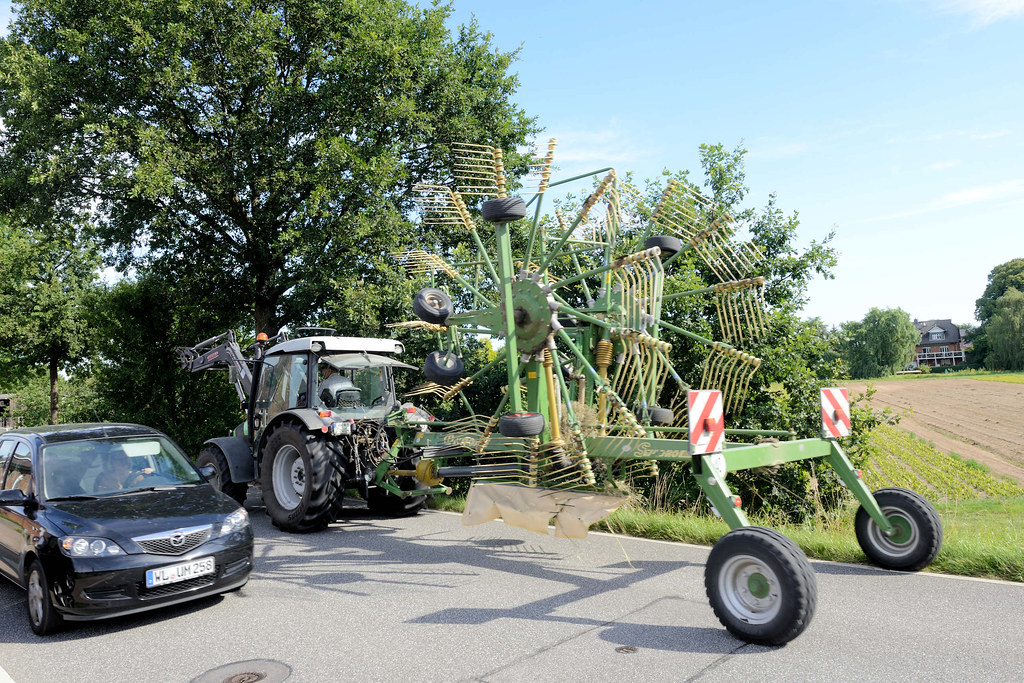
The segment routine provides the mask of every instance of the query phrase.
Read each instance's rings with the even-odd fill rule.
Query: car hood
[[[237,503],[207,484],[145,491],[132,494],[86,500],[46,502],[47,517],[67,534],[107,537],[121,544],[134,537],[186,527],[217,523],[239,507]]]

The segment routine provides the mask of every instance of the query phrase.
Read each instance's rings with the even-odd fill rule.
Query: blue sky
[[[698,145],[717,142],[745,148],[749,206],[761,207],[773,191],[782,210],[800,213],[800,240],[822,239],[832,229],[841,258],[833,281],[814,281],[805,313],[833,325],[863,317],[871,307],[901,308],[917,319],[950,318],[957,323],[973,322],[975,304],[993,267],[1024,253],[1024,0],[830,0],[777,2],[703,1],[486,1],[454,0],[456,24],[475,16],[502,50],[522,48],[515,68],[522,83],[515,100],[560,142],[555,161],[567,175],[609,165],[644,178],[666,169],[688,169],[699,176]],[[0,19],[6,26],[11,4],[0,0]]]

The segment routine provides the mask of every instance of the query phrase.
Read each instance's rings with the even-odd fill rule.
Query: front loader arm
[[[244,402],[251,392],[253,377],[251,365],[253,360],[245,357],[232,330],[204,341],[192,347],[176,347],[182,369],[192,372],[199,372],[207,370],[228,370],[230,381],[234,384],[240,400]]]

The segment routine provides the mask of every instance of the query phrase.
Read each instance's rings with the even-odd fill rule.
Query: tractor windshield
[[[402,366],[406,365],[385,357],[359,354],[340,354],[321,358],[318,365],[319,381],[317,395],[318,407],[326,408],[341,416],[356,419],[383,418],[392,410],[395,399],[394,386],[390,368],[395,365]]]

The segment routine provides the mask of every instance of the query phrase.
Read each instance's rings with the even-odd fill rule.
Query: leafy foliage
[[[884,309],[872,308],[861,321],[844,323],[841,328],[843,337],[843,347],[853,378],[873,378],[892,374],[904,368],[911,358],[916,345],[920,339],[920,335],[907,313],[901,309]]]
[[[489,36],[470,23],[452,36],[445,24],[452,10],[444,4],[422,10],[398,0],[197,1],[28,0],[17,15],[11,32],[0,47],[0,99],[5,125],[0,138],[9,175],[0,192],[8,206],[26,201],[26,191],[67,208],[89,207],[98,202],[105,218],[100,232],[120,268],[145,268],[188,283],[190,296],[225,298],[254,316],[256,330],[276,330],[282,323],[314,320],[329,309],[338,292],[374,275],[382,266],[381,255],[417,238],[404,216],[412,186],[422,179],[446,176],[449,159],[443,152],[453,141],[473,139],[513,150],[533,131],[533,123],[510,99],[518,80],[507,72],[516,55],[493,49]],[[512,152],[506,162],[512,171],[522,170],[525,160]]]
[[[991,318],[995,315],[999,300],[1011,287],[1024,292],[1024,259],[1017,258],[995,266],[988,276],[988,283],[982,295],[976,302],[976,317],[982,324],[968,337],[973,343],[973,347],[967,356],[973,364],[987,363],[990,349],[989,331]]]
[[[989,369],[1006,370],[1024,370],[1024,292],[1011,286],[996,302],[993,315],[988,321],[988,336],[989,350],[986,360],[986,365]]]

